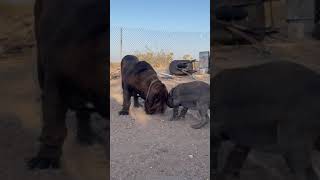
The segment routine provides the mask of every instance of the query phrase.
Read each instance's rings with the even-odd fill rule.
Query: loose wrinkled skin
[[[211,90],[212,114],[211,127],[211,157],[212,177],[223,179],[230,175],[238,176],[244,162],[252,149],[269,152],[280,153],[286,161],[289,168],[298,180],[315,180],[319,179],[313,169],[311,161],[311,151],[315,148],[319,148],[320,124],[320,75],[305,67],[291,62],[281,61],[276,61],[270,63],[242,68],[225,70],[212,77],[211,82],[213,87]],[[226,164],[219,173],[217,169],[218,152],[221,146],[221,143],[228,140],[234,143],[235,145],[228,158]]]
[[[157,74],[150,64],[144,61],[139,61],[137,57],[131,55],[127,55],[122,59],[121,64],[121,72],[123,95],[123,106],[121,111],[119,111],[119,115],[128,115],[131,102],[131,97],[134,96],[134,106],[137,107],[141,106],[138,101],[138,97],[145,99],[145,113],[150,114],[164,113],[166,109],[166,104],[168,93],[166,86],[158,79]]]
[[[37,60],[39,84],[42,91],[42,128],[40,140],[40,148],[38,154],[28,162],[28,167],[32,169],[58,168],[62,152],[62,147],[67,134],[65,116],[68,109],[75,110],[78,121],[78,140],[83,143],[92,143],[92,131],[89,125],[90,114],[93,112],[99,113],[104,119],[108,121],[107,112],[109,110],[108,103],[108,87],[107,87],[109,38],[108,27],[108,10],[106,1],[100,0],[57,0],[53,1],[45,0],[36,0],[34,9],[35,27],[35,35],[37,43]],[[94,108],[87,108],[86,103],[92,103]],[[107,159],[109,154],[107,149]],[[109,142],[106,142],[107,148]]]
[[[193,125],[191,125],[192,128],[197,129],[201,128],[202,127],[208,123],[209,119],[208,112],[210,105],[210,87],[208,84],[201,81],[192,81],[194,82],[184,83],[180,84],[173,88],[169,93],[167,104],[170,108],[173,108],[173,115],[171,119],[169,120],[183,119],[187,113],[188,109],[197,110],[199,111],[201,118],[201,122],[197,124]],[[179,116],[179,107],[182,106],[183,108]]]

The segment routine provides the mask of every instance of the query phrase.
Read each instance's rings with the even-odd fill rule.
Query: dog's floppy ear
[[[171,89],[168,95],[168,97],[172,97],[173,93],[173,92],[175,89],[175,87]]]
[[[148,114],[158,113],[162,113],[165,112],[166,107],[166,103],[168,96],[168,92],[166,86],[162,83],[158,83],[152,87],[150,91],[149,98],[146,99],[145,104],[145,109]]]

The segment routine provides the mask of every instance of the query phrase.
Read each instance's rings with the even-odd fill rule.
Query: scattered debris
[[[193,63],[197,60],[174,60],[170,63],[169,68],[169,70],[170,74],[175,75],[181,75],[179,76],[188,75],[196,72],[193,67]]]
[[[169,74],[160,72],[156,72],[161,76],[163,77],[161,78],[168,79],[173,79],[173,76]]]
[[[227,22],[219,20],[216,22],[224,26],[225,28],[226,29],[232,33],[237,35],[243,38],[252,44],[252,46],[260,52],[263,53],[270,54],[270,53],[269,49],[268,51],[264,44],[258,41],[255,37],[256,36],[260,36],[258,35],[262,33],[261,32],[257,32],[246,27],[232,23]],[[276,32],[278,31],[273,30],[269,30],[271,31],[267,34],[271,34]],[[266,32],[262,32],[266,34],[268,33]]]

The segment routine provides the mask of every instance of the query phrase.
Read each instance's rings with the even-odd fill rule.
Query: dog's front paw
[[[119,115],[129,115],[129,112],[124,110],[120,110],[122,111],[119,111]]]
[[[45,158],[37,156],[27,161],[27,167],[32,170],[35,169],[47,169],[51,168],[56,169],[60,168],[60,158]]]
[[[173,117],[172,117],[168,120],[170,121],[174,121],[178,119],[174,117]]]

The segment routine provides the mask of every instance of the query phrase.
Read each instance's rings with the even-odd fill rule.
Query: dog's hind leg
[[[170,119],[170,121],[172,121],[176,120],[179,113],[179,106],[175,107],[173,109],[173,115]]]
[[[295,111],[291,111],[291,114],[289,114],[288,118],[291,121],[280,121],[278,128],[278,144],[280,145],[283,152],[283,156],[286,161],[287,165],[297,180],[319,180],[313,167],[312,162],[312,151],[314,148],[314,144],[315,136],[312,129],[308,132],[306,132],[306,124],[302,124],[303,120],[309,123],[314,122],[312,117],[308,118],[309,113],[306,112],[301,109],[295,109]],[[313,125],[308,124],[309,129]]]
[[[226,163],[222,171],[222,173],[224,176],[229,175],[240,178],[240,170],[241,170],[246,159],[250,151],[250,148],[244,146],[236,145],[235,146],[228,156],[227,159]]]
[[[303,146],[299,147],[301,148],[295,147],[288,149],[288,150],[284,155],[284,157],[291,171],[295,176],[297,180],[319,180],[316,173],[313,168],[312,166],[311,155],[311,150],[309,151],[307,147]]]
[[[211,153],[210,164],[210,175],[212,178],[213,179],[222,179],[216,176],[222,175],[218,172],[219,162],[219,151],[222,143],[222,139],[214,135],[210,138],[211,150],[210,155]]]
[[[184,119],[186,114],[188,110],[188,108],[184,107],[182,108],[184,109],[182,109],[178,118],[179,119]]]
[[[199,129],[208,123],[209,119],[209,117],[207,111],[208,108],[204,107],[205,108],[201,108],[199,111],[201,118],[201,122],[197,124],[191,125],[191,127],[195,129]]]
[[[81,145],[91,145],[93,144],[94,134],[91,127],[90,118],[91,114],[90,111],[89,111],[85,109],[81,109],[83,110],[79,110],[76,112],[77,122],[77,139]]]

